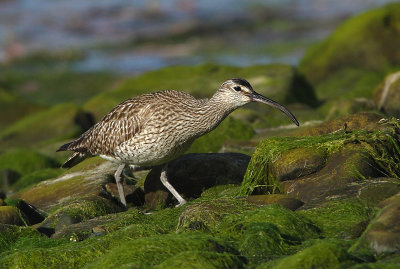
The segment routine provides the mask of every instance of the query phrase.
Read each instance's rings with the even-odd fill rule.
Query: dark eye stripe
[[[234,89],[236,91],[241,91],[241,87],[239,86],[235,86]]]

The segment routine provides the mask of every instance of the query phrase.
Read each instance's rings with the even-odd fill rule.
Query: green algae
[[[309,247],[295,254],[269,263],[263,264],[257,267],[257,269],[268,268],[280,269],[287,268],[302,268],[306,269],[319,268],[334,268],[338,266],[343,262],[350,259],[350,255],[342,248],[336,244],[332,242],[326,241],[320,241]]]
[[[99,259],[89,264],[86,268],[108,268],[131,263],[133,261],[139,266],[153,266],[161,263],[165,260],[185,251],[199,251],[226,252],[226,248],[213,237],[199,233],[188,233],[186,234],[178,234],[153,236],[145,238],[123,242],[118,247],[114,248]]]
[[[23,149],[17,149],[13,150],[7,151],[0,155],[0,170],[6,169],[10,169],[15,171],[23,175],[36,171],[50,167],[55,167],[59,166],[59,163],[53,159],[49,157],[37,152],[33,150]]]
[[[48,228],[54,228],[61,229],[66,225],[70,225],[71,220],[74,224],[75,223],[94,218],[100,216],[109,214],[117,212],[122,209],[108,199],[103,198],[99,196],[90,196],[86,197],[79,197],[79,199],[72,199],[65,203],[57,206],[58,209],[56,210],[41,223],[41,226]]]
[[[256,264],[261,263],[288,253],[289,245],[287,241],[283,238],[278,227],[276,225],[266,222],[253,222],[244,226],[244,231],[239,241],[239,246],[238,248],[241,254],[248,258],[250,264]]]
[[[304,216],[313,221],[321,230],[323,235],[330,238],[337,237],[346,237],[351,236],[352,229],[360,223],[362,222],[369,221],[372,217],[374,213],[374,209],[367,206],[361,201],[356,199],[348,199],[346,200],[334,200],[326,203],[319,207],[310,209],[297,211],[297,214]]]
[[[270,223],[274,225],[278,228],[281,235],[289,244],[296,244],[307,239],[319,237],[320,230],[309,219],[279,205],[266,205],[268,206],[258,207],[254,209],[245,211],[238,214],[230,214],[223,218],[218,225],[218,232],[227,236],[241,235],[243,231],[243,228],[252,223]]]
[[[209,251],[203,251],[194,250],[190,251],[185,251],[174,256],[166,260],[154,268],[182,268],[205,269],[231,268],[234,269],[245,268],[244,259],[232,254],[226,253],[221,253]]]

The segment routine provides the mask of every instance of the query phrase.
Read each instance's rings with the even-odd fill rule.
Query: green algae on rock
[[[82,132],[82,128],[74,123],[75,116],[80,112],[79,107],[75,104],[67,103],[63,103],[25,117],[16,122],[0,132],[0,145],[5,148],[37,145],[44,142],[55,141],[59,141],[73,137]]]
[[[400,45],[400,30],[399,26],[400,16],[399,17],[400,6],[397,2],[383,7],[363,13],[348,20],[335,30],[335,32],[322,42],[310,49],[301,61],[299,66],[301,71],[313,85],[317,84],[333,74],[345,68],[355,70],[359,69],[382,74],[391,66],[395,66],[400,64],[400,57],[397,49]],[[336,87],[335,95],[336,93],[340,87]],[[343,80],[343,76],[337,81]]]
[[[343,200],[335,200],[327,202],[318,207],[305,210],[298,210],[296,213],[309,219],[322,230],[322,235],[328,238],[355,238],[352,234],[354,228],[361,223],[370,221],[374,213],[374,209],[364,204],[361,200],[354,198]]]
[[[166,268],[181,268],[204,269],[227,268],[237,269],[245,268],[245,258],[232,254],[223,252],[223,253],[208,251],[204,251],[192,250],[190,251],[185,251],[174,256],[164,261],[156,266],[154,267],[159,269]]]
[[[156,71],[148,72],[140,76],[127,80],[114,90],[102,93],[96,96],[90,100],[84,105],[84,109],[94,113],[97,119],[101,117],[117,104],[124,100],[131,98],[135,95],[161,90],[172,89],[186,91],[199,98],[209,98],[225,80],[234,77],[240,77],[245,78],[250,81],[254,88],[260,93],[280,103],[297,102],[305,103],[314,107],[317,103],[313,90],[292,66],[281,64],[264,65],[245,67],[238,67],[207,64],[195,66],[176,66],[164,68]],[[175,77],[172,81],[171,77]]]
[[[44,169],[39,170],[29,173],[28,173],[22,176],[13,184],[12,185],[12,190],[17,192],[27,188],[40,182],[48,179],[55,178],[61,175],[63,172],[61,169],[57,168],[46,168]]]
[[[293,268],[302,268],[306,269],[319,268],[333,268],[340,265],[340,263],[350,259],[350,255],[343,249],[339,246],[334,243],[330,242],[320,241],[309,247],[293,255],[274,261],[270,263],[263,264],[257,267],[257,269],[268,268],[280,269]]]
[[[25,149],[17,149],[13,150],[7,151],[0,155],[0,170],[6,169],[10,169],[15,171],[22,175],[24,175],[32,172],[51,167],[55,168],[59,166],[59,163],[53,159],[47,156],[33,150]]]
[[[328,157],[346,147],[351,149],[350,145],[354,144],[356,156],[360,157],[365,156],[366,160],[371,160],[370,172],[361,172],[356,169],[358,166],[349,165],[350,180],[355,180],[364,178],[370,176],[375,176],[377,172],[394,177],[399,178],[400,172],[400,149],[397,143],[399,140],[399,123],[394,119],[390,121],[380,124],[382,127],[374,131],[357,131],[347,132],[346,130],[335,132],[330,134],[310,137],[272,137],[261,142],[257,147],[250,162],[243,181],[240,195],[248,195],[254,192],[263,193],[267,192],[272,193],[283,191],[282,184],[275,176],[272,168],[281,157],[285,153],[291,150],[306,149],[311,149],[322,151],[324,156]]]
[[[154,266],[160,264],[166,260],[179,254],[186,251],[204,251],[218,253],[229,253],[229,247],[225,246],[216,239],[208,235],[197,233],[187,233],[183,234],[175,234],[152,236],[131,241],[121,242],[120,246],[113,249],[104,255],[99,259],[94,261],[87,266],[87,268],[108,268],[117,266],[118,267],[132,263],[137,267]],[[223,256],[218,258],[222,260]]]

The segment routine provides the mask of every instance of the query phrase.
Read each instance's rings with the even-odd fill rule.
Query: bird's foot
[[[187,201],[183,199],[179,202],[180,203],[175,206],[175,207],[179,207],[187,203]]]

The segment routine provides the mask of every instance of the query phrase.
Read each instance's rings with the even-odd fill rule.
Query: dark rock
[[[361,253],[361,254],[367,250],[372,251],[375,255],[380,256],[395,253],[400,253],[400,193],[399,193],[380,203],[383,208],[369,226],[367,230],[351,249],[355,253]]]
[[[32,205],[31,205],[20,199],[16,199],[12,200],[8,200],[7,203],[8,205],[12,205],[16,207],[22,212],[23,212],[26,219],[29,224],[32,225],[42,222],[44,219],[44,217],[42,213],[38,211],[39,210]]]
[[[314,199],[320,199],[327,196],[336,189],[340,189],[344,185],[358,180],[361,178],[366,178],[379,176],[380,173],[372,166],[373,160],[366,154],[362,147],[355,144],[350,144],[345,146],[339,151],[333,154],[328,158],[327,163],[321,170],[313,174],[293,180],[284,181],[282,184],[284,191],[291,196],[299,199],[306,203]]]
[[[250,204],[260,205],[277,204],[278,204],[286,208],[294,211],[295,210],[302,206],[304,203],[298,199],[281,194],[271,194],[267,195],[251,195],[245,198]]]
[[[167,173],[170,183],[175,187],[177,191],[187,199],[199,197],[204,189],[219,185],[233,183],[241,183],[249,161],[250,157],[246,155],[237,153],[224,153],[216,154],[187,154],[169,163]],[[151,208],[164,207],[171,201],[172,196],[160,181],[161,167],[155,167],[150,172],[146,178],[144,185],[146,205]]]

